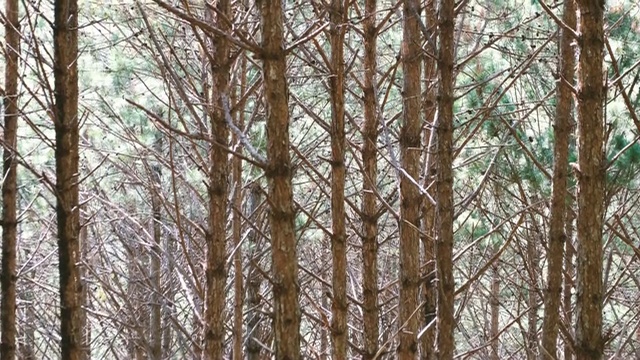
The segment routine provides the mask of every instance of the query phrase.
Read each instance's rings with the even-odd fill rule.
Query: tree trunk
[[[581,36],[579,40],[580,49],[578,75],[578,164],[576,171],[578,188],[577,193],[577,263],[576,356],[580,359],[602,359],[604,346],[602,334],[602,311],[603,289],[602,271],[603,257],[602,238],[604,207],[605,164],[604,151],[603,103],[604,97],[603,68],[604,22],[603,17],[605,1],[581,0],[578,2],[580,24],[579,29]]]
[[[500,358],[499,354],[500,342],[499,338],[500,298],[500,284],[499,261],[495,261],[492,266],[490,305],[490,331],[489,335],[491,348],[490,351],[490,360],[499,360]],[[497,242],[494,242],[492,253],[493,251],[492,258],[499,250],[499,246]]]
[[[1,342],[0,347],[0,360],[13,360],[16,356],[16,275],[17,253],[17,162],[15,158],[15,152],[17,148],[17,124],[19,116],[18,95],[20,36],[19,11],[18,0],[6,0],[5,9],[5,84],[3,104],[4,108],[4,135],[2,198],[2,271],[0,275],[1,290],[0,321]]]
[[[575,277],[575,268],[573,263],[573,259],[575,255],[574,241],[573,236],[573,226],[574,214],[572,210],[572,206],[573,202],[570,196],[567,206],[565,230],[566,235],[564,264],[565,268],[564,273],[563,309],[565,317],[565,323],[569,326],[571,326],[573,317],[572,300],[572,290]],[[573,350],[569,341],[565,339],[564,344],[564,360],[573,360]]]
[[[421,62],[422,58],[421,45],[421,36],[419,27],[420,17],[420,2],[416,0],[405,0],[403,4],[403,23],[402,60],[404,74],[403,99],[403,124],[400,136],[402,167],[405,172],[401,178],[400,185],[401,200],[400,219],[400,282],[398,326],[400,330],[399,346],[397,351],[398,359],[404,360],[415,359],[418,348],[417,343],[418,317],[415,313],[418,306],[418,293],[420,282],[420,239],[419,235],[420,223],[420,209],[422,197],[415,183],[420,175],[421,133]]]
[[[261,299],[260,290],[263,282],[263,278],[258,269],[262,251],[263,251],[258,233],[251,228],[248,235],[248,246],[250,250],[248,255],[249,269],[247,276],[247,313],[246,317],[247,321],[246,329],[247,335],[246,346],[247,360],[260,360],[262,348],[259,343],[262,338],[261,322],[262,324]],[[256,181],[251,186],[247,210],[247,218],[252,219],[256,227],[258,223],[257,209],[261,201],[262,194],[262,190]]]
[[[557,358],[557,343],[559,316],[563,275],[562,271],[564,256],[564,246],[567,239],[565,232],[566,202],[567,196],[567,176],[569,149],[569,138],[571,134],[572,122],[572,103],[573,97],[572,90],[575,68],[575,54],[571,44],[574,39],[568,31],[563,29],[560,44],[560,75],[566,82],[562,80],[558,82],[556,112],[554,130],[554,160],[552,194],[551,200],[549,234],[549,245],[547,255],[547,287],[544,302],[544,313],[542,331],[542,342],[540,352],[542,359],[552,360]],[[573,30],[576,26],[576,14],[574,0],[565,0],[563,22]]]
[[[362,215],[363,237],[362,241],[363,273],[363,307],[364,349],[362,359],[367,360],[373,359],[378,350],[379,324],[378,293],[378,275],[377,258],[378,250],[377,201],[375,192],[377,188],[377,164],[378,118],[376,98],[377,94],[376,83],[376,49],[377,45],[376,10],[377,0],[365,0],[364,32],[364,107],[364,116],[363,135],[364,141],[362,153],[363,171],[363,177],[362,188],[363,192]]]
[[[19,294],[21,302],[26,305],[20,307],[21,318],[20,322],[23,324],[22,329],[18,335],[18,354],[17,358],[21,360],[35,360],[36,356],[35,352],[36,346],[36,341],[35,334],[37,319],[34,303],[34,284],[35,270],[24,272],[21,281],[21,285]],[[25,247],[23,250],[25,259],[29,259],[31,250]],[[24,265],[27,268],[31,263],[26,261]]]
[[[55,99],[54,122],[56,137],[55,155],[56,159],[56,204],[58,235],[61,320],[61,358],[69,360],[81,360],[84,353],[83,347],[82,310],[81,303],[82,285],[77,264],[80,262],[78,190],[78,163],[79,159],[78,148],[79,129],[78,108],[78,71],[77,67],[78,47],[78,11],[77,0],[56,0],[54,7],[55,16],[54,27],[54,59]]]
[[[526,344],[527,359],[533,360],[536,358],[538,314],[538,285],[539,263],[539,253],[537,249],[538,245],[542,243],[541,238],[541,233],[536,220],[535,216],[531,215],[531,229],[530,234],[526,240],[527,261],[529,264],[529,280],[527,298],[527,303],[529,310],[527,314],[528,326]],[[535,195],[531,202],[535,202],[539,201]]]
[[[234,185],[233,196],[233,217],[232,222],[233,243],[235,251],[234,258],[234,318],[233,341],[233,360],[243,360],[243,355],[242,351],[243,345],[243,314],[244,296],[243,261],[243,253],[241,244],[242,238],[242,230],[243,218],[241,213],[243,200],[242,191],[242,160],[239,156],[235,156],[232,161],[232,169]],[[246,69],[247,65],[246,57],[243,56],[241,60],[240,77],[240,97],[245,93],[247,85]],[[244,127],[244,106],[241,106],[236,113],[236,125],[241,131]],[[242,155],[242,146],[239,138],[234,133],[232,140],[236,152]]]
[[[425,195],[422,204],[422,229],[421,240],[424,254],[423,277],[424,284],[422,297],[424,304],[423,312],[424,316],[422,326],[429,326],[420,339],[420,352],[422,360],[436,360],[435,342],[436,336],[436,306],[437,302],[435,252],[435,206]],[[425,97],[423,109],[426,124],[436,126],[437,78],[437,61],[430,56],[423,56],[424,65]],[[424,142],[426,147],[423,180],[423,188],[428,189],[435,173],[432,168],[433,164],[434,134],[430,126],[424,126]],[[425,7],[426,28],[436,29],[436,0],[428,0]],[[430,54],[436,54],[437,50],[434,43],[429,41],[424,44]],[[430,195],[435,195],[431,190]]]
[[[453,146],[454,64],[454,37],[455,15],[454,10],[455,4],[454,0],[442,0],[439,15],[439,31],[440,46],[438,56],[439,81],[438,104],[439,122],[436,127],[437,143],[437,178],[436,182],[437,200],[436,210],[438,234],[437,238],[436,249],[438,284],[438,333],[437,338],[438,358],[443,360],[452,359],[455,346],[453,333],[455,328],[454,309],[454,297],[455,285],[453,275],[453,218],[454,214],[453,193],[453,175],[452,170]]]
[[[331,243],[333,271],[332,282],[332,318],[331,331],[333,347],[333,359],[347,359],[347,342],[348,338],[347,319],[348,312],[347,289],[347,277],[346,219],[344,194],[345,190],[345,92],[344,83],[345,77],[344,54],[344,42],[347,25],[346,15],[348,10],[342,0],[332,0],[330,7],[331,74],[330,81],[332,118],[331,127],[331,147],[332,151],[331,176],[331,205],[332,227]]]
[[[222,359],[224,354],[224,345],[225,331],[224,327],[225,287],[227,274],[225,261],[226,255],[226,236],[228,193],[228,173],[229,169],[227,149],[229,140],[229,130],[225,118],[225,109],[229,109],[228,98],[228,88],[231,57],[228,40],[221,36],[214,36],[211,40],[210,53],[210,67],[213,80],[210,95],[210,137],[214,143],[211,144],[208,194],[209,198],[209,227],[206,237],[207,250],[206,261],[206,274],[205,317],[204,354],[206,359]],[[212,22],[223,31],[230,31],[230,24],[225,20],[231,18],[230,0],[219,0],[216,5],[216,11],[208,10]]]
[[[153,248],[149,255],[151,264],[150,275],[150,282],[151,286],[150,293],[150,312],[151,316],[148,331],[151,350],[149,357],[154,360],[160,360],[162,357],[162,303],[163,299],[161,279],[161,260],[163,256],[162,251],[162,234],[161,213],[162,201],[161,196],[162,186],[161,182],[162,170],[160,164],[152,164],[151,169],[152,190],[151,188],[152,220]],[[162,139],[159,133],[156,133],[154,148],[159,157],[162,152]]]
[[[270,231],[272,247],[273,296],[274,324],[273,328],[276,359],[300,360],[300,311],[298,297],[299,287],[295,229],[294,225],[295,211],[293,204],[292,169],[289,151],[289,131],[288,86],[286,80],[286,58],[284,39],[283,5],[281,0],[260,0],[256,2],[260,8],[261,20],[263,75],[265,103],[267,118],[267,151],[268,163],[266,169],[266,176],[269,182],[268,201],[270,205]]]

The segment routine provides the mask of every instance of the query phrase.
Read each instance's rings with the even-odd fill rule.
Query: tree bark
[[[554,157],[553,180],[550,213],[549,238],[549,244],[547,256],[547,287],[544,302],[544,310],[542,332],[542,342],[540,351],[541,359],[557,359],[557,345],[559,314],[563,276],[564,245],[567,240],[565,230],[569,144],[572,126],[572,105],[573,97],[572,90],[575,68],[575,54],[571,44],[573,37],[567,30],[563,29],[560,41],[560,67],[559,72],[562,80],[558,81],[556,112],[554,130]],[[573,30],[576,26],[576,10],[573,0],[565,0],[563,11],[563,22]]]
[[[578,165],[576,169],[577,178],[577,265],[576,350],[577,359],[602,359],[604,346],[602,334],[602,315],[603,283],[602,276],[603,254],[602,238],[604,207],[605,164],[604,151],[603,101],[604,97],[603,68],[604,23],[604,0],[581,0],[577,2],[580,13],[579,40],[580,49],[578,75]]]
[[[17,124],[19,116],[18,95],[20,38],[19,5],[18,0],[6,0],[5,9],[5,92],[3,101],[4,111],[4,135],[2,198],[2,271],[0,275],[1,290],[0,321],[1,342],[0,347],[0,360],[6,360],[16,359],[16,285],[17,247],[17,162],[15,158],[15,153],[17,149]]]
[[[206,261],[206,274],[205,315],[204,356],[208,359],[222,359],[224,355],[224,345],[225,331],[224,327],[225,289],[227,275],[225,259],[226,255],[226,236],[228,193],[228,175],[229,168],[228,155],[226,151],[229,141],[229,129],[225,119],[225,109],[229,109],[228,98],[228,88],[230,68],[230,47],[228,41],[222,36],[213,36],[210,40],[210,68],[213,79],[210,95],[210,135],[213,142],[210,149],[210,161],[208,193],[209,197],[209,229],[206,235],[207,250]],[[221,31],[230,31],[231,24],[225,20],[231,18],[230,0],[219,0],[216,5],[216,10],[208,9],[210,19]]]
[[[436,261],[438,280],[438,332],[437,336],[438,358],[443,360],[452,359],[455,348],[453,332],[455,327],[454,310],[454,297],[455,285],[453,275],[453,219],[454,215],[453,192],[453,174],[452,170],[453,150],[454,62],[454,48],[455,4],[454,0],[442,0],[439,15],[439,32],[440,46],[438,56],[439,81],[438,104],[439,122],[436,127],[437,143],[437,177],[436,181],[437,201],[436,211],[438,232],[436,247]]]
[[[286,57],[284,40],[283,5],[281,0],[260,0],[256,2],[260,8],[262,44],[261,55],[263,64],[264,92],[267,117],[267,151],[268,163],[266,169],[266,175],[269,184],[268,199],[270,206],[270,231],[272,246],[272,267],[274,323],[273,329],[276,358],[286,360],[300,359],[300,311],[298,297],[299,290],[295,227],[294,226],[295,211],[293,206],[292,169],[289,151],[289,131],[288,86],[286,80]]]
[[[415,359],[418,351],[417,337],[418,325],[418,317],[415,313],[418,306],[418,293],[420,282],[420,269],[419,265],[420,243],[419,231],[420,227],[420,209],[422,197],[415,183],[420,175],[421,129],[421,62],[422,58],[421,45],[421,35],[419,27],[421,6],[418,0],[405,0],[403,4],[403,39],[402,43],[403,87],[403,123],[400,135],[400,142],[402,167],[405,172],[401,178],[400,185],[401,200],[400,217],[400,284],[398,325],[400,329],[399,345],[397,351],[398,359],[404,360]]]
[[[78,191],[79,187],[78,168],[79,155],[78,150],[79,127],[78,110],[78,70],[77,66],[78,50],[78,11],[77,0],[56,0],[54,6],[55,17],[53,30],[54,36],[54,60],[55,98],[54,121],[56,140],[55,154],[56,160],[56,203],[59,261],[61,321],[61,358],[71,360],[81,360],[84,353],[82,342],[83,338],[81,301],[82,285],[77,264],[80,260]]]
[[[345,89],[344,42],[347,24],[345,3],[350,2],[341,0],[332,0],[330,7],[331,74],[330,81],[332,118],[331,127],[331,147],[332,151],[331,176],[331,205],[332,227],[331,241],[333,274],[332,279],[332,316],[331,331],[333,347],[333,359],[343,359],[347,358],[348,338],[347,318],[348,314],[347,288],[347,258],[345,201],[344,197],[345,189]]]
[[[363,237],[362,241],[363,273],[363,308],[364,348],[362,360],[372,360],[378,351],[379,323],[378,294],[378,268],[377,264],[378,246],[377,201],[375,192],[377,188],[377,147],[379,122],[376,101],[377,92],[376,85],[376,49],[377,45],[376,10],[377,0],[365,0],[364,33],[364,90],[364,122],[362,131],[364,140],[362,153],[363,171],[363,177],[362,188],[363,192],[362,217]]]
[[[424,360],[436,360],[435,342],[436,336],[436,312],[437,300],[435,254],[435,206],[425,195],[422,204],[422,229],[421,240],[423,248],[423,278],[424,284],[422,297],[424,304],[423,312],[424,316],[422,326],[429,326],[420,339],[420,357]],[[425,97],[423,105],[423,110],[425,118],[425,123],[432,126],[424,126],[424,142],[426,147],[423,180],[423,188],[428,189],[433,179],[435,172],[432,167],[434,159],[434,134],[431,127],[436,125],[437,87],[437,61],[431,56],[425,55],[423,59],[424,65]],[[425,16],[426,26],[436,34],[436,0],[428,0],[425,6]],[[433,42],[427,41],[425,46],[429,54],[436,54],[437,50]],[[434,192],[430,190],[430,196],[435,196]]]

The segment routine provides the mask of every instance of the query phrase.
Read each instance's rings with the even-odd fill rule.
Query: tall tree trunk
[[[260,360],[262,348],[260,344],[262,337],[262,312],[260,311],[261,299],[260,290],[263,282],[263,278],[257,268],[259,265],[262,248],[260,238],[256,230],[251,229],[247,237],[248,246],[250,250],[248,255],[249,269],[247,276],[247,313],[246,317],[247,321],[246,329],[247,333],[246,348],[247,360]],[[254,182],[251,186],[247,210],[247,218],[252,219],[256,227],[258,223],[257,209],[261,201],[262,191],[258,182]]]
[[[577,193],[577,269],[576,354],[578,359],[602,359],[604,346],[602,334],[602,314],[603,284],[602,273],[603,257],[602,232],[603,228],[605,171],[603,114],[604,86],[603,80],[604,0],[578,0],[580,24],[579,29],[581,35],[579,41],[580,48],[578,76],[578,164],[576,171],[578,188]]]
[[[573,263],[573,259],[575,255],[574,241],[573,236],[573,221],[575,217],[572,209],[573,201],[570,196],[567,205],[565,230],[566,234],[564,266],[564,270],[563,309],[565,317],[565,323],[569,326],[571,326],[573,318],[572,299],[572,292],[575,276],[575,268]],[[573,350],[569,341],[565,340],[564,343],[564,360],[573,360]]]
[[[274,322],[273,328],[276,359],[300,359],[300,311],[298,297],[299,287],[295,229],[294,225],[295,211],[293,204],[292,169],[289,151],[289,131],[288,86],[286,80],[286,58],[284,39],[284,20],[281,0],[260,0],[256,2],[260,8],[261,20],[263,75],[265,103],[267,116],[267,154],[268,160],[266,174],[269,184],[268,201],[270,205],[270,231],[272,246],[273,296]]]
[[[151,315],[148,331],[151,351],[149,357],[154,360],[160,360],[162,356],[162,303],[163,299],[161,279],[162,239],[161,209],[162,205],[161,193],[162,189],[161,179],[162,171],[160,164],[152,164],[151,169],[152,190],[151,188],[152,220],[153,248],[149,255],[151,264],[150,274],[150,281],[151,285],[150,294],[150,311]],[[162,139],[159,133],[156,133],[154,148],[159,157],[162,152]]]
[[[378,293],[378,275],[377,258],[378,250],[377,201],[375,192],[377,188],[377,164],[378,118],[376,98],[376,49],[377,45],[376,10],[377,0],[365,0],[364,34],[364,104],[364,116],[363,135],[364,141],[362,155],[364,178],[362,184],[363,195],[362,214],[363,237],[362,241],[363,273],[363,310],[364,348],[362,359],[367,360],[373,359],[378,350],[379,324]]]
[[[20,37],[19,10],[19,0],[6,0],[5,9],[5,92],[3,101],[4,111],[4,130],[2,201],[2,270],[0,276],[1,289],[0,322],[1,341],[0,346],[0,360],[13,360],[16,356],[16,279],[17,247],[17,163],[14,155],[17,150],[17,124],[19,115],[18,96]]]
[[[234,319],[233,342],[233,360],[242,360],[243,334],[243,311],[244,299],[243,258],[243,253],[241,245],[242,237],[242,225],[244,221],[242,215],[242,205],[243,201],[242,188],[242,160],[239,156],[235,156],[232,161],[232,171],[234,184],[233,197],[233,215],[232,224],[233,242],[235,250],[234,259]],[[247,79],[246,75],[247,63],[246,57],[242,56],[240,67],[240,82],[239,95],[241,96],[246,92],[247,84]],[[237,127],[242,130],[244,127],[244,106],[240,106],[238,110],[235,122]],[[232,137],[232,142],[235,150],[238,154],[242,154],[242,146],[239,138],[234,134]]]
[[[404,360],[415,359],[418,348],[417,343],[418,317],[415,313],[418,306],[418,293],[420,281],[420,239],[419,235],[420,221],[420,209],[422,197],[415,183],[420,175],[421,131],[421,62],[422,58],[421,45],[421,36],[419,26],[420,19],[419,15],[421,7],[420,2],[416,0],[405,0],[403,4],[403,24],[402,61],[404,74],[403,99],[403,123],[400,136],[400,143],[402,162],[402,167],[405,172],[401,178],[400,186],[401,198],[400,221],[400,278],[399,311],[400,342],[397,351],[398,359]]]
[[[332,227],[331,243],[333,271],[332,282],[333,297],[332,302],[332,319],[331,330],[333,346],[333,359],[346,359],[348,334],[347,329],[348,304],[347,297],[347,269],[346,226],[345,201],[344,197],[345,187],[345,94],[344,82],[345,78],[344,53],[344,42],[347,23],[345,5],[342,0],[331,0],[330,10],[331,75],[330,79],[332,116],[331,129],[331,147],[332,151],[331,176],[331,205]]]
[[[224,148],[228,148],[229,136],[229,130],[225,118],[225,109],[229,109],[228,98],[228,88],[230,68],[230,47],[227,39],[222,36],[214,36],[211,40],[210,68],[213,79],[210,96],[211,109],[209,118],[212,143],[210,151],[210,161],[208,193],[209,197],[209,229],[206,235],[207,250],[206,261],[206,274],[205,317],[204,354],[206,359],[223,359],[225,331],[224,327],[225,287],[227,274],[225,261],[226,255],[226,236],[228,193],[228,154]],[[231,18],[230,0],[219,0],[216,5],[216,10],[208,9],[210,17],[215,26],[224,31],[230,31],[230,25],[227,20]]]
[[[422,326],[429,326],[420,339],[420,352],[422,360],[436,360],[435,342],[436,334],[436,307],[437,301],[435,255],[435,205],[425,196],[422,202],[422,227],[421,240],[423,248],[423,260],[425,264],[423,268],[423,277],[424,285],[423,289],[424,315]],[[434,149],[432,126],[435,126],[435,118],[437,102],[437,61],[431,56],[423,56],[424,67],[425,99],[423,105],[423,110],[425,118],[425,123],[431,126],[424,126],[424,142],[426,147],[423,180],[423,187],[427,190],[433,179],[433,147]],[[436,31],[436,0],[428,0],[425,7],[425,18],[427,27]],[[432,55],[437,51],[434,42],[428,41],[424,44],[428,53]],[[436,194],[431,192],[432,196]]]
[[[564,246],[568,240],[565,233],[568,158],[569,154],[569,138],[571,134],[572,120],[572,103],[573,97],[572,90],[575,68],[575,54],[571,44],[573,38],[570,32],[563,28],[560,43],[560,67],[559,72],[562,80],[558,82],[556,112],[554,130],[554,157],[553,180],[550,213],[549,238],[549,245],[547,255],[547,287],[544,302],[544,313],[542,331],[542,347],[540,351],[542,359],[557,359],[557,342],[560,304],[561,298],[563,274]],[[576,12],[574,0],[565,0],[563,11],[563,22],[573,30],[576,26]]]
[[[438,333],[437,337],[438,351],[438,358],[443,360],[452,359],[455,346],[453,333],[455,328],[454,309],[454,297],[455,285],[453,275],[453,219],[454,215],[452,162],[453,158],[453,116],[454,94],[454,52],[455,0],[442,0],[439,13],[439,34],[440,44],[438,56],[439,84],[439,91],[438,112],[440,116],[436,127],[437,143],[437,177],[436,182],[437,200],[436,211],[438,232],[436,243],[436,260],[438,280]]]
[[[55,16],[54,27],[54,57],[55,101],[54,120],[56,139],[55,153],[56,161],[56,204],[58,236],[61,320],[61,358],[71,360],[81,360],[84,353],[83,347],[82,310],[81,303],[82,285],[77,264],[80,260],[78,191],[79,187],[78,166],[79,159],[78,146],[79,133],[78,104],[78,70],[77,66],[78,48],[78,11],[77,0],[56,0],[54,7]]]

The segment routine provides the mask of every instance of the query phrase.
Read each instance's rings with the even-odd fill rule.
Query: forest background
[[[640,265],[639,220],[640,123],[636,111],[640,104],[640,4],[631,0],[524,0],[404,0],[263,0],[173,1],[5,0],[2,68],[3,126],[1,359],[265,359],[383,359],[520,359],[640,358]]]

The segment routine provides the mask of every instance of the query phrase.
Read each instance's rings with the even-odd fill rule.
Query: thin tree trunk
[[[526,242],[527,260],[529,264],[529,290],[527,294],[527,302],[529,309],[527,316],[528,329],[527,332],[526,346],[527,358],[532,360],[536,358],[538,314],[538,284],[539,262],[539,254],[537,247],[541,242],[539,229],[534,216],[532,214],[531,219],[531,234],[527,238]],[[538,200],[534,198],[534,203]]]
[[[211,40],[210,53],[210,66],[213,79],[210,100],[211,107],[209,119],[210,123],[211,138],[215,143],[211,144],[208,194],[209,198],[209,229],[206,235],[207,250],[206,261],[206,273],[205,318],[204,352],[205,358],[214,360],[223,358],[225,331],[224,327],[225,289],[227,274],[225,261],[226,255],[226,236],[228,193],[228,173],[229,169],[228,154],[224,148],[228,148],[229,136],[229,130],[225,118],[225,109],[229,109],[228,98],[228,90],[230,62],[230,47],[227,39],[222,36],[214,36]],[[230,0],[219,0],[216,5],[216,11],[208,10],[212,22],[223,31],[230,31],[230,25],[226,19],[231,19]]]
[[[601,359],[604,351],[604,341],[602,335],[602,310],[603,290],[602,267],[603,263],[602,232],[603,228],[605,171],[603,110],[604,90],[603,78],[604,12],[604,1],[586,0],[578,0],[578,6],[580,13],[579,39],[580,49],[578,75],[578,165],[576,171],[578,189],[577,196],[577,266],[576,354],[578,359]]]
[[[4,111],[4,132],[2,199],[2,271],[0,275],[1,290],[0,321],[1,342],[0,347],[0,360],[13,360],[16,356],[16,275],[17,253],[17,164],[14,153],[17,149],[17,124],[19,115],[18,96],[20,37],[19,11],[18,0],[6,0],[5,9],[5,92],[3,101]]]
[[[169,357],[172,350],[173,336],[173,327],[172,322],[176,291],[174,277],[174,259],[172,254],[176,254],[176,239],[171,235],[165,236],[165,248],[166,250],[163,255],[165,266],[165,280],[163,286],[164,299],[162,305],[162,353],[164,357]]]
[[[232,159],[232,169],[234,185],[233,196],[233,222],[232,227],[234,250],[235,248],[234,261],[234,319],[233,342],[233,360],[242,360],[243,334],[243,313],[244,297],[243,264],[243,253],[241,245],[242,229],[243,218],[241,213],[243,200],[242,191],[242,160],[238,155]],[[242,57],[240,72],[240,97],[245,93],[247,84],[246,69],[246,57]],[[241,106],[236,113],[236,127],[242,130],[244,127],[244,106]],[[234,134],[232,137],[232,142],[235,150],[238,154],[242,154],[242,147],[239,138]]]
[[[422,197],[415,183],[420,175],[421,129],[421,62],[422,58],[421,45],[421,36],[419,27],[420,17],[420,2],[416,0],[405,0],[403,4],[403,25],[402,60],[404,74],[403,99],[403,124],[400,136],[400,143],[402,162],[402,167],[405,172],[401,179],[400,186],[401,198],[400,221],[400,276],[399,315],[400,341],[397,351],[398,359],[404,360],[415,359],[418,348],[417,343],[418,317],[415,313],[418,306],[418,293],[420,282],[420,239],[419,235],[420,221],[420,209]]]
[[[149,266],[148,253],[138,241],[132,241],[129,245],[129,255],[127,271],[128,277],[127,296],[131,302],[128,343],[127,345],[129,358],[139,360],[145,359],[147,338],[146,334],[149,327],[150,313],[145,300],[147,295],[143,285],[147,276],[143,269],[145,269]]]
[[[161,181],[162,171],[160,163],[151,165],[151,173],[152,187],[151,191],[152,217],[153,249],[149,255],[151,264],[150,275],[150,282],[153,286],[150,290],[150,312],[151,316],[148,329],[151,351],[149,358],[156,360],[160,360],[162,356],[162,301],[161,264],[162,254],[161,245],[162,247],[161,202],[161,196],[162,186]],[[159,133],[156,133],[154,149],[158,155],[162,153],[162,139]]]
[[[542,331],[541,358],[550,360],[556,359],[559,316],[563,277],[562,271],[564,256],[564,245],[568,240],[565,234],[565,227],[567,188],[567,178],[569,147],[569,140],[572,124],[572,105],[573,95],[571,89],[574,83],[575,61],[575,54],[571,44],[574,39],[568,31],[563,28],[560,43],[560,74],[565,81],[558,81],[556,112],[554,130],[554,163],[552,192],[550,213],[549,244],[547,256],[547,287],[544,302],[544,313]],[[573,30],[576,26],[576,12],[573,0],[565,0],[563,11],[563,22]]]
[[[422,326],[429,326],[420,339],[420,352],[422,360],[436,360],[435,342],[436,336],[436,306],[437,302],[435,252],[435,205],[425,196],[422,202],[422,231],[421,238],[424,256],[423,277],[424,284],[423,291],[424,320]],[[435,118],[437,102],[437,61],[430,56],[424,56],[424,76],[426,87],[423,108],[426,124],[435,125]],[[434,149],[432,127],[424,126],[424,141],[426,148],[423,181],[423,188],[428,189],[435,173],[432,169]],[[427,28],[436,29],[436,0],[428,0],[425,7],[425,17]],[[432,42],[427,41],[425,45],[429,54],[435,54],[437,50]],[[432,196],[436,195],[431,191]]]
[[[377,188],[377,162],[378,118],[376,102],[376,55],[377,39],[376,16],[377,0],[365,0],[364,34],[364,108],[363,143],[362,157],[364,176],[362,184],[363,190],[362,216],[363,236],[362,243],[363,271],[363,312],[364,346],[362,359],[367,360],[373,359],[378,350],[379,324],[378,293],[378,275],[377,258],[378,250],[377,201],[375,192]]]
[[[439,81],[438,104],[439,121],[436,127],[437,143],[437,178],[436,182],[437,200],[436,210],[438,234],[436,245],[436,259],[438,282],[438,332],[437,336],[438,358],[444,360],[452,359],[455,348],[453,332],[455,327],[454,310],[454,297],[455,285],[453,275],[453,218],[454,214],[453,193],[453,175],[452,171],[453,149],[454,63],[454,48],[455,4],[454,0],[442,0],[439,13],[439,31],[440,46],[438,56]]]
[[[564,291],[563,308],[565,317],[565,321],[568,326],[571,326],[573,318],[572,299],[572,292],[575,276],[575,268],[573,263],[573,259],[575,255],[574,241],[573,236],[573,226],[574,214],[572,210],[572,206],[573,202],[570,196],[567,205],[566,220],[565,229],[566,235],[564,264],[565,268],[564,274]],[[564,360],[573,360],[573,350],[569,341],[565,339],[564,344]]]
[[[332,151],[331,176],[331,205],[332,227],[331,243],[333,268],[332,285],[333,296],[332,303],[332,320],[331,329],[333,348],[333,359],[345,359],[347,355],[347,341],[348,337],[347,320],[348,311],[347,290],[347,268],[346,227],[345,200],[344,198],[345,186],[345,90],[344,41],[347,25],[345,5],[342,0],[331,0],[330,10],[331,75],[330,80],[332,117],[331,128],[331,147]]]
[[[35,311],[34,300],[34,282],[35,270],[22,273],[20,290],[18,294],[20,301],[23,305],[17,310],[21,315],[18,322],[23,324],[21,327],[21,331],[17,333],[17,357],[21,360],[36,360],[35,350],[35,343],[36,345],[35,332],[37,319]],[[31,250],[26,246],[18,248],[23,249],[24,259],[30,259]],[[23,265],[26,268],[31,268],[31,262],[24,262]]]
[[[500,305],[500,284],[499,261],[495,261],[491,266],[492,270],[490,304],[490,331],[489,336],[491,340],[490,343],[491,347],[490,356],[490,360],[500,360],[499,351],[500,346],[499,333],[500,329],[499,327]],[[493,254],[496,254],[499,250],[499,246],[496,241],[493,246]]]
[[[249,233],[247,237],[248,246],[250,250],[248,255],[249,269],[247,276],[247,322],[246,329],[247,333],[246,346],[247,360],[260,360],[262,348],[259,343],[262,338],[261,322],[262,324],[261,299],[260,290],[263,282],[263,278],[258,269],[262,248],[259,235],[253,228]],[[246,213],[249,219],[253,219],[253,223],[258,227],[257,214],[257,209],[261,201],[262,190],[256,181],[251,186]]]
[[[256,2],[260,8],[261,18],[262,50],[264,92],[267,117],[267,154],[268,160],[266,174],[269,184],[268,201],[270,205],[270,230],[272,247],[273,295],[274,323],[273,329],[276,359],[300,360],[300,311],[298,297],[298,271],[295,230],[294,226],[295,210],[293,205],[292,168],[289,151],[289,131],[288,86],[286,80],[286,57],[284,41],[284,24],[282,0],[260,0]]]
[[[330,358],[329,353],[330,353],[330,349],[328,338],[329,335],[327,330],[327,326],[322,325],[321,329],[320,340],[320,355],[319,360],[326,360]],[[329,304],[329,298],[323,291],[322,300],[322,308],[324,309],[328,308]]]
[[[55,19],[53,28],[54,38],[54,59],[55,99],[54,122],[56,137],[55,155],[56,159],[56,192],[57,202],[56,206],[58,234],[61,320],[61,358],[69,360],[81,360],[84,353],[83,345],[82,312],[81,301],[82,285],[77,264],[80,260],[78,191],[79,187],[78,168],[79,155],[78,150],[79,127],[78,110],[78,70],[77,66],[78,48],[78,11],[77,0],[56,0],[54,6]]]

